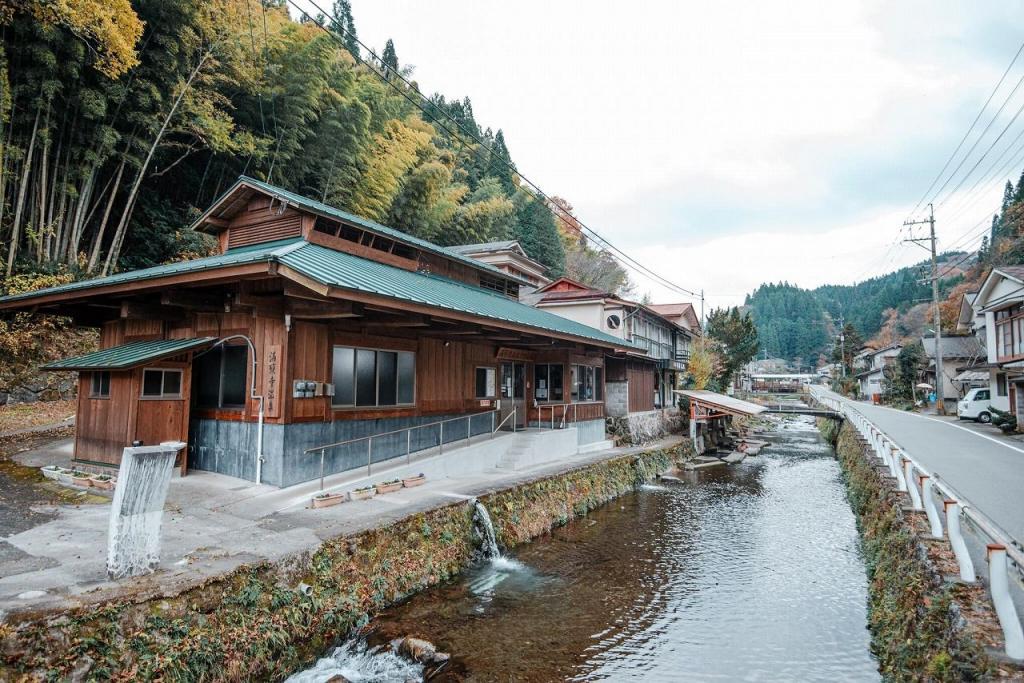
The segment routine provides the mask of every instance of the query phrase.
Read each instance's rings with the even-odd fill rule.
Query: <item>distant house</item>
[[[872,350],[868,353],[861,352],[858,356],[862,356],[867,368],[856,375],[859,385],[859,394],[861,398],[875,400],[879,400],[884,389],[887,378],[885,374],[885,369],[894,364],[903,346],[902,344],[896,343],[876,350]]]
[[[989,273],[970,305],[974,314],[973,328],[986,349],[986,364],[992,405],[998,409],[1007,410],[1017,415],[1024,413],[1024,396],[1022,392],[1024,380],[1024,266],[999,266]],[[961,319],[969,316],[962,310]]]
[[[682,375],[687,368],[693,335],[691,331],[648,306],[625,300],[615,295],[563,277],[542,287],[531,299],[536,307],[589,326],[630,343],[643,351],[620,358],[608,358],[606,364],[606,409],[609,416],[621,416],[669,407],[674,403],[672,389],[678,388]]]
[[[472,244],[448,247],[449,251],[486,263],[504,272],[517,277],[531,285],[530,291],[549,283],[550,279],[545,276],[546,269],[544,265],[529,257],[518,241],[511,240],[505,241]],[[526,287],[520,287],[520,293],[525,294]]]
[[[701,322],[692,303],[673,303],[671,304],[651,304],[647,307],[656,312],[677,325],[687,330],[695,337],[702,336]]]
[[[946,402],[954,402],[960,398],[971,388],[988,385],[988,374],[979,375],[977,370],[966,370],[976,367],[979,361],[984,361],[986,354],[985,349],[975,336],[971,334],[952,335],[944,334],[940,341],[943,363],[943,377],[941,385],[941,395]],[[920,338],[928,363],[925,373],[925,381],[939,388],[939,384],[936,379],[936,348],[935,339],[932,335]]]

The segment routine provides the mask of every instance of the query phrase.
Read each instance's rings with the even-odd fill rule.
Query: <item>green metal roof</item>
[[[97,351],[80,356],[56,361],[45,365],[40,369],[53,371],[74,370],[127,370],[151,362],[178,355],[187,351],[216,342],[216,337],[203,337],[203,338],[139,341]]]
[[[240,185],[245,184],[282,199],[293,205],[301,207],[307,210],[351,223],[395,240],[470,266],[480,270],[488,271],[507,279],[526,284],[532,284],[527,281],[482,261],[470,257],[407,233],[372,221],[268,183],[246,176],[240,176],[236,182],[213,203],[210,208],[192,227],[196,228],[222,200],[234,192]]]
[[[510,298],[439,276],[408,271],[317,245],[307,243],[276,258],[279,262],[325,285],[386,296],[397,299],[523,325],[541,330],[565,334],[614,345],[620,348],[640,348],[633,344],[589,326],[525,304]]]
[[[123,273],[0,298],[0,305],[21,301],[28,303],[34,298],[52,294],[86,290],[126,282],[139,282],[189,272],[202,272],[247,263],[263,262],[283,264],[325,285],[384,296],[398,300],[414,302],[444,310],[451,310],[487,318],[519,324],[543,331],[560,333],[621,348],[643,348],[589,326],[525,304],[505,296],[439,276],[409,271],[306,242],[298,238],[230,250],[225,254]],[[63,366],[48,369],[71,369]]]
[[[186,261],[177,262],[144,269],[124,272],[109,276],[74,282],[50,288],[1,297],[0,304],[4,304],[51,294],[70,292],[117,284],[139,281],[191,272],[199,272],[229,266],[273,260],[273,255],[304,242],[299,238],[292,238],[287,240],[283,240],[233,249],[223,254]]]

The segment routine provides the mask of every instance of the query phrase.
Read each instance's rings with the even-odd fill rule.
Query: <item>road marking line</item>
[[[885,406],[881,406],[872,404],[862,404],[859,402],[850,401],[856,408],[862,405],[890,411],[934,422],[964,431],[978,437],[992,442],[1020,453],[1024,453],[1024,449],[1009,444],[996,438],[980,433],[961,425],[956,424],[935,418],[906,411],[903,411]]]

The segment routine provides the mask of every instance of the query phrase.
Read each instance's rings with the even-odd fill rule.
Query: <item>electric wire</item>
[[[436,119],[438,114],[449,120],[464,134],[473,139],[486,150],[493,152],[489,145],[476,134],[466,129],[464,125],[446,112],[433,106],[431,111],[422,103],[431,104],[414,83],[410,81],[398,71],[383,62],[377,54],[356,36],[348,33],[332,15],[328,13],[314,0],[307,0],[311,6],[317,10],[323,18],[332,20],[332,26],[336,26],[364,49],[384,68],[419,96],[420,102],[413,98],[390,78],[386,77],[376,69],[371,69],[386,83],[440,127],[455,140],[459,139],[458,133]],[[576,223],[601,247],[610,253],[619,261],[631,269],[674,291],[696,298],[702,297],[698,292],[681,286],[660,275],[637,261],[624,252],[581,220],[553,202],[551,197],[509,161],[499,156],[498,160],[519,176],[521,180],[531,187],[535,193],[547,201],[550,209],[558,211],[569,221]],[[312,22],[344,46],[344,41],[335,31],[324,25],[322,18],[311,18]],[[296,0],[286,1],[308,17],[309,15],[297,4]]]
[[[937,175],[909,214],[913,215],[919,208],[949,166],[968,138],[997,92],[1002,85],[1010,71],[1024,50],[1024,43],[1022,43],[1018,50],[968,129]]]

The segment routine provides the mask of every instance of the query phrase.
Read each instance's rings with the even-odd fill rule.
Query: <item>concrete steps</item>
[[[537,448],[538,441],[541,441],[542,432],[529,432],[527,431],[518,433],[514,435],[515,440],[497,461],[495,468],[501,470],[515,471],[521,467],[524,460],[528,458]]]

